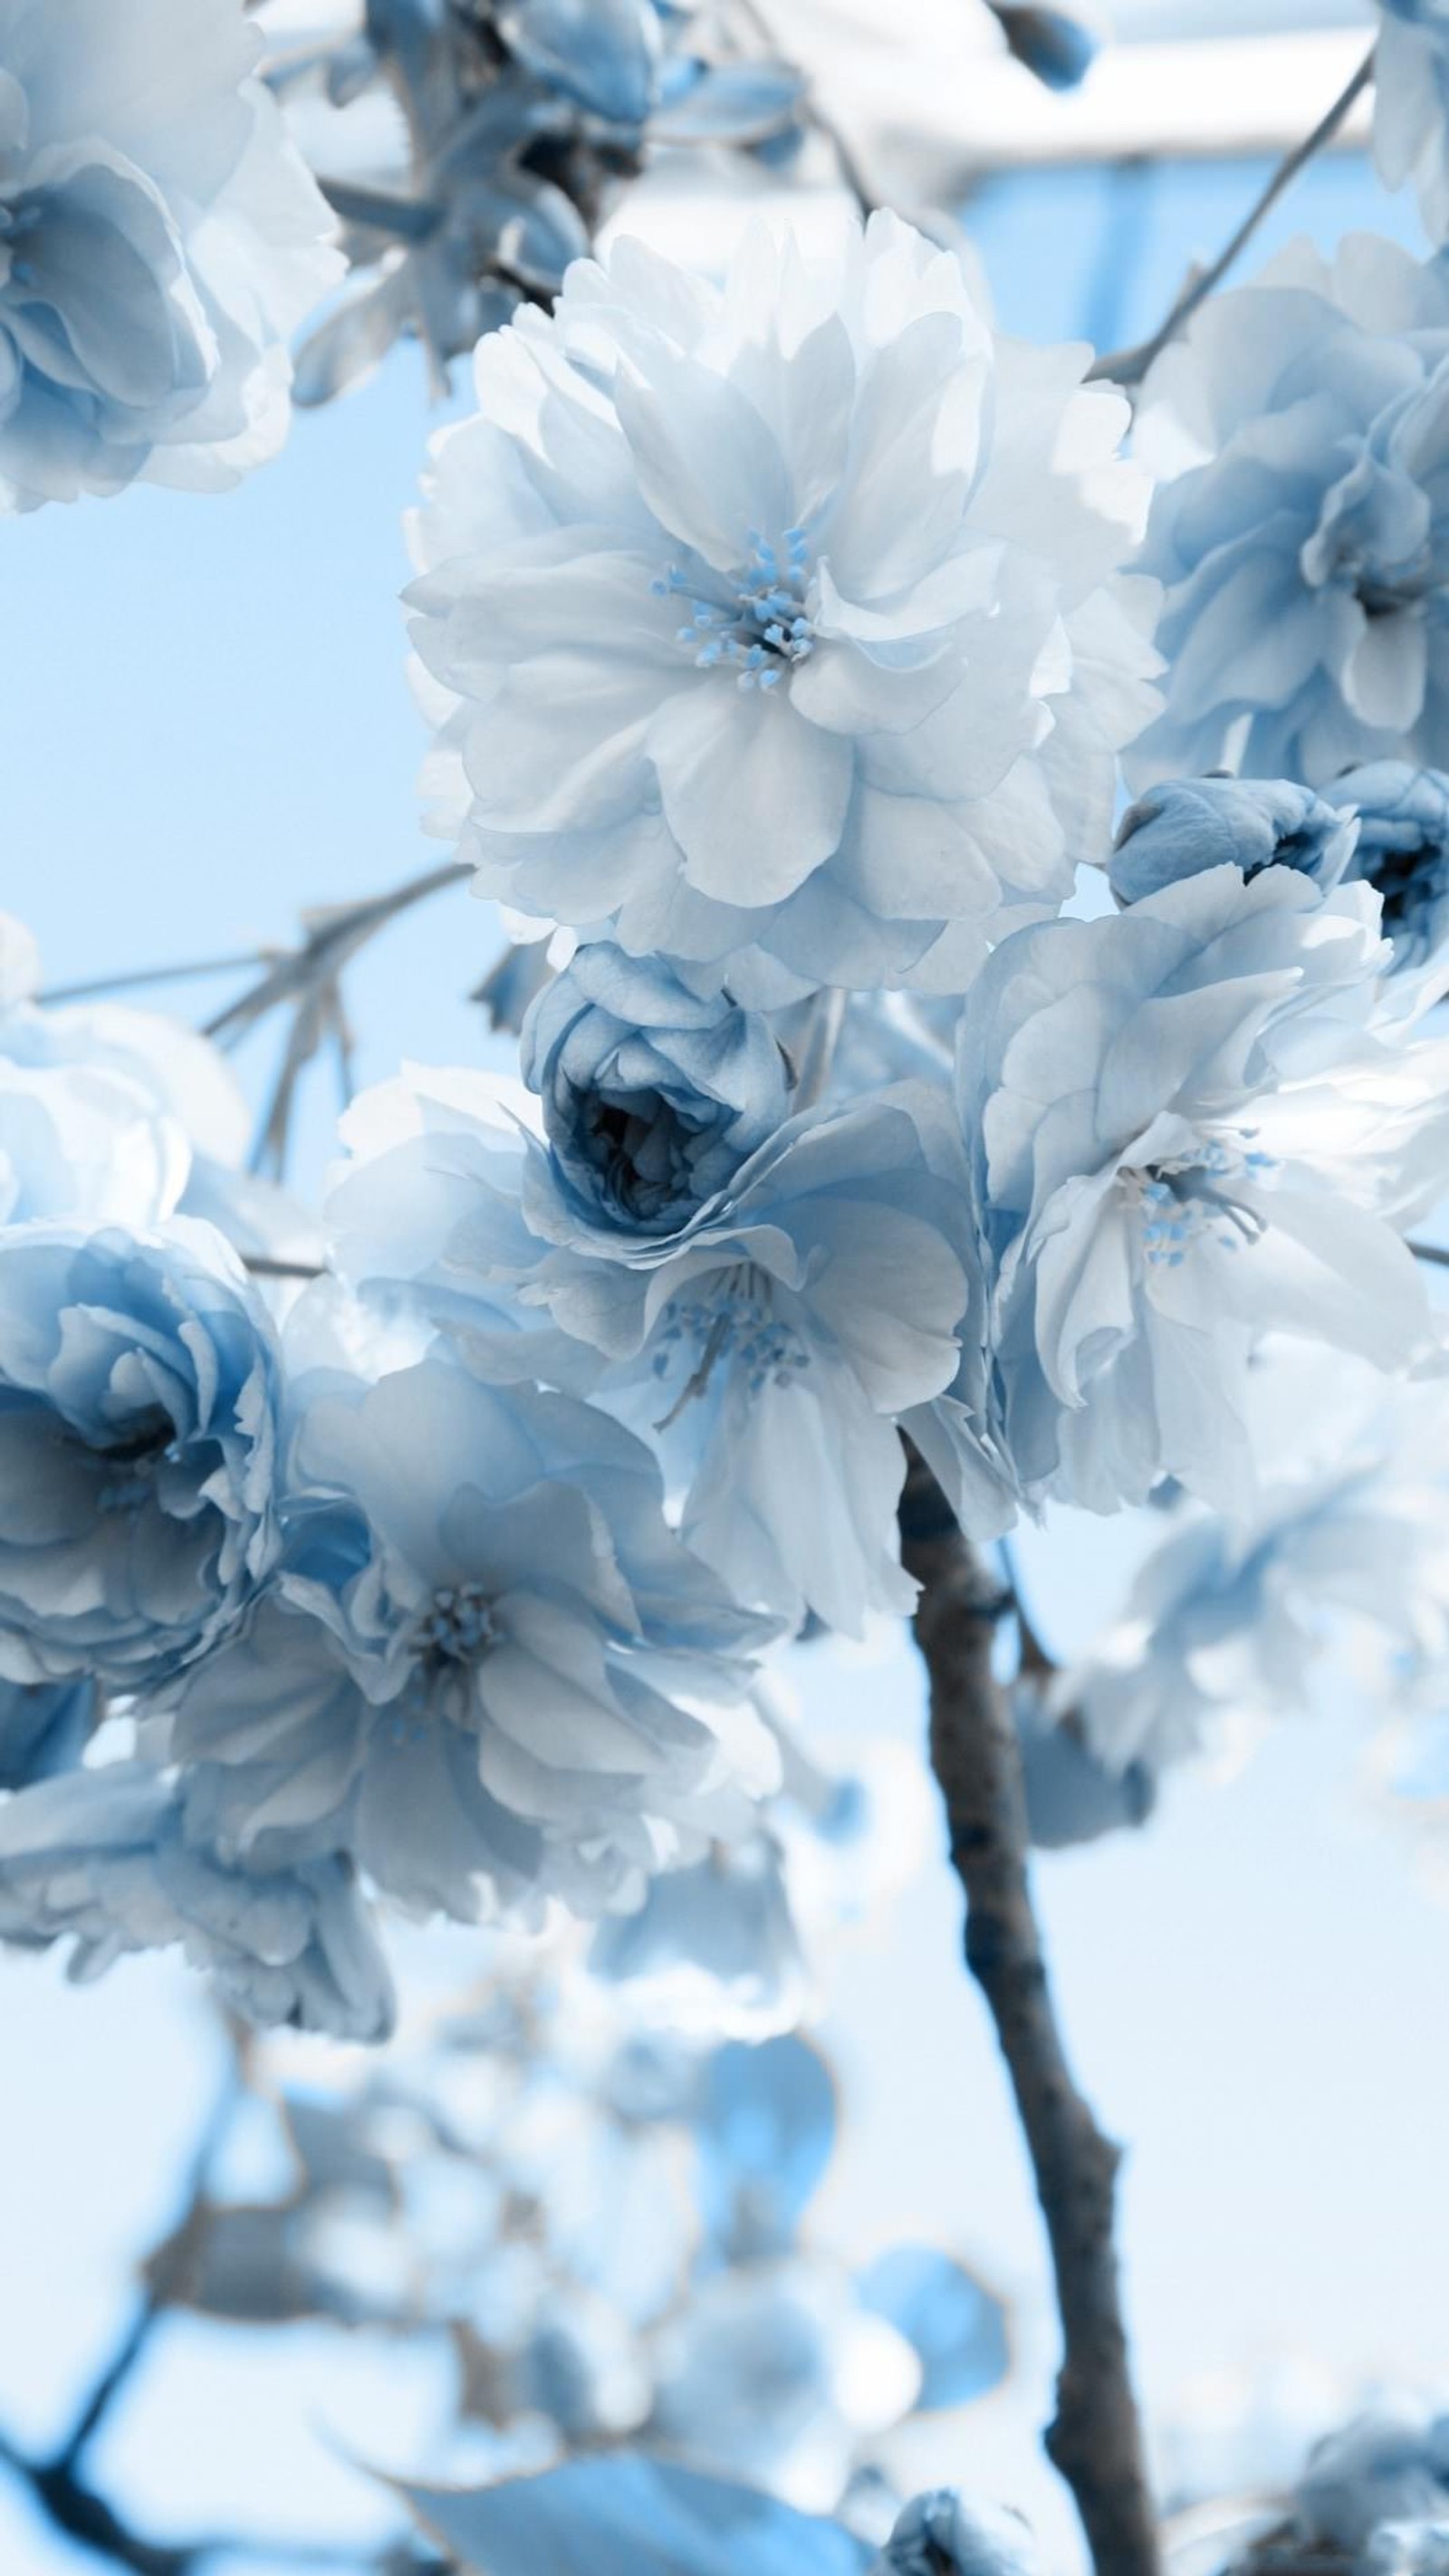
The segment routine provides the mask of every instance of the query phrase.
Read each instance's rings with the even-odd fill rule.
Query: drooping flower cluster
[[[758,33],[741,14],[739,41],[723,46],[696,10],[628,0],[478,0],[442,9],[425,0],[374,0],[330,49],[279,40],[271,71],[294,131],[329,178],[355,282],[334,310],[309,335],[298,357],[298,399],[318,403],[360,381],[403,332],[422,342],[435,384],[445,384],[449,365],[529,300],[545,301],[589,243],[626,182],[659,150],[723,145],[787,156],[799,138],[806,84],[790,65],[760,50]]]
[[[1390,759],[1442,766],[1449,737],[1449,444],[1442,391],[1449,358],[1449,277],[1439,260],[1421,264],[1385,241],[1361,234],[1345,240],[1332,264],[1299,242],[1249,285],[1209,300],[1152,369],[1144,391],[1141,445],[1159,474],[1142,561],[1164,584],[1157,642],[1167,662],[1164,711],[1131,750],[1128,771],[1139,784],[1220,765],[1326,789],[1345,767]]]
[[[1378,0],[1379,20],[1373,56],[1373,150],[1379,173],[1389,188],[1413,184],[1426,230],[1440,244],[1449,236],[1449,11],[1442,0]]]

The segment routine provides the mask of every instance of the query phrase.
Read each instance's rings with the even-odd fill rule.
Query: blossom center
[[[136,1416],[123,1437],[95,1446],[83,1444],[104,1463],[106,1478],[97,1499],[97,1507],[105,1513],[137,1509],[149,1500],[160,1468],[177,1453],[176,1427],[165,1411],[157,1406]]]
[[[699,1194],[694,1185],[692,1152],[702,1132],[708,1140],[711,1131],[704,1120],[691,1120],[658,1092],[590,1096],[584,1104],[580,1140],[586,1158],[598,1174],[606,1201],[630,1223],[650,1227],[678,1220],[699,1205]]]
[[[665,1377],[679,1357],[690,1356],[694,1363],[677,1400],[656,1428],[669,1428],[692,1399],[705,1396],[718,1367],[738,1371],[751,1396],[761,1393],[768,1383],[783,1388],[794,1384],[810,1365],[811,1353],[797,1325],[774,1307],[775,1283],[753,1263],[735,1265],[698,1296],[672,1299],[664,1315],[653,1362],[655,1376]]]
[[[770,692],[814,649],[815,631],[808,601],[813,569],[805,530],[792,526],[774,540],[750,530],[750,563],[726,575],[714,571],[693,550],[670,564],[649,585],[656,598],[678,596],[689,601],[689,620],[676,631],[676,643],[690,652],[697,669],[730,669],[740,689]]]
[[[1384,933],[1405,932],[1423,916],[1433,912],[1443,898],[1449,878],[1449,854],[1425,841],[1411,850],[1394,849],[1368,852],[1362,873],[1381,896]]]
[[[491,1601],[480,1584],[468,1581],[455,1587],[439,1587],[415,1629],[415,1641],[421,1662],[432,1672],[476,1664],[496,1641],[498,1632]]]
[[[1258,1151],[1206,1140],[1181,1155],[1160,1160],[1127,1175],[1140,1211],[1142,1247],[1150,1267],[1180,1267],[1190,1247],[1206,1238],[1232,1252],[1259,1241],[1267,1224],[1252,1202],[1251,1189],[1272,1166],[1272,1157]]]

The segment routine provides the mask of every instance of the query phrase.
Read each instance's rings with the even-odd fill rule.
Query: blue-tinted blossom
[[[443,733],[428,776],[486,891],[525,911],[708,968],[746,1003],[820,985],[965,987],[992,936],[1061,902],[1079,854],[1107,837],[1117,748],[1152,712],[1141,585],[1118,580],[1138,522],[1140,476],[1115,453],[1125,419],[1119,395],[1081,385],[1082,350],[1033,351],[993,337],[958,260],[886,214],[815,259],[755,228],[717,289],[628,239],[572,270],[552,315],[529,311],[478,349],[478,416],[441,435],[415,536],[414,637]]]
[[[93,1978],[124,1953],[180,1945],[191,1964],[208,1971],[224,1999],[249,2019],[265,2024],[289,2023],[361,2042],[381,2040],[392,2027],[393,2003],[387,1971],[348,1862],[334,1855],[259,1866],[223,1861],[196,1827],[181,1791],[147,1764],[133,1761],[80,1770],[26,1789],[0,1806],[0,1939],[31,1947],[68,1939],[72,1977]]]
[[[522,1077],[542,1099],[544,1125],[560,1177],[575,1194],[585,1220],[656,1233],[675,1230],[726,1189],[742,1165],[780,1126],[788,1106],[788,1066],[767,1020],[718,997],[695,996],[661,961],[635,961],[609,944],[585,947],[541,995],[524,1027]]]
[[[919,2358],[898,2330],[864,2306],[846,2272],[820,2258],[798,2253],[779,2261],[744,2264],[701,2281],[682,2318],[660,2336],[659,2383],[651,2430],[694,2466],[750,2484],[767,2485],[801,2508],[827,2510],[836,2502],[862,2435],[883,2433],[911,2412],[922,2381]]]
[[[1436,243],[1449,238],[1449,8],[1444,0],[1379,0],[1379,27],[1374,49],[1373,150],[1379,173],[1390,188],[1413,184],[1425,227]]]
[[[869,1610],[909,1608],[914,1589],[900,1568],[895,1512],[904,1466],[895,1421],[951,1386],[959,1365],[957,1331],[970,1299],[964,1168],[948,1102],[923,1086],[905,1085],[841,1111],[807,1112],[789,1121],[737,1171],[728,1189],[667,1234],[587,1218],[554,1153],[509,1127],[486,1080],[418,1075],[359,1101],[345,1129],[359,1159],[333,1192],[331,1214],[342,1271],[368,1292],[407,1290],[456,1335],[473,1369],[591,1386],[660,1444],[671,1481],[684,1491],[682,1533],[742,1600],[795,1620],[806,1606],[853,1634]]]
[[[1396,969],[1417,969],[1430,963],[1449,937],[1449,777],[1440,771],[1385,759],[1345,773],[1331,785],[1332,800],[1356,815],[1359,835],[1348,875],[1371,884],[1382,898],[1382,928],[1393,944]]]
[[[1226,864],[1251,877],[1268,865],[1293,866],[1327,891],[1348,873],[1357,837],[1352,817],[1341,811],[1337,786],[1333,804],[1291,781],[1213,777],[1161,781],[1129,807],[1119,827],[1107,876],[1119,904],[1127,905],[1180,879]]]
[[[1256,1481],[1249,1439],[1251,1357],[1269,1330],[1358,1354],[1384,1371],[1400,1371],[1431,1336],[1421,1280],[1386,1212],[1398,1213],[1442,1150],[1442,1048],[1406,1044],[1380,1019],[1380,956],[1374,898],[1357,886],[1324,896],[1296,871],[1269,867],[1250,881],[1226,867],[1182,880],[1116,914],[1025,929],[995,951],[967,1002],[961,1037],[960,1098],[980,1234],[991,1277],[994,1386],[1001,1441],[1026,1492],[1108,1512],[1172,1476],[1224,1509],[1247,1507]]]
[[[38,953],[28,931],[8,916],[0,916],[0,1225],[39,1219],[150,1225],[174,1213],[201,1172],[236,1161],[245,1147],[250,1119],[233,1077],[215,1047],[179,1022],[110,1002],[40,1007]]]
[[[32,1225],[0,1230],[0,1674],[29,1684],[90,1672],[118,1689],[141,1688],[216,1642],[230,1629],[268,1571],[275,1548],[274,1485],[278,1390],[274,1337],[265,1311],[222,1239],[210,1228],[180,1218],[153,1232]]]
[[[1143,1562],[1122,1613],[1078,1666],[1057,1677],[1050,1705],[1071,1712],[1097,1757],[1123,1788],[1139,1767],[1152,1778],[1167,1765],[1310,1702],[1316,1665],[1331,1639],[1382,1683],[1441,1675],[1449,1645],[1449,1588],[1440,1540],[1444,1414],[1432,1387],[1406,1388],[1397,1411],[1376,1404],[1361,1429],[1335,1420],[1326,1462],[1267,1482],[1258,1509],[1240,1525],[1195,1510],[1182,1517]],[[1302,1423],[1302,1406],[1318,1394],[1318,1375],[1306,1353],[1300,1371],[1288,1374],[1276,1404],[1260,1382],[1259,1449],[1282,1457],[1273,1414]]]
[[[4,0],[0,8],[0,507],[25,510],[48,500],[117,492],[139,476],[201,489],[223,486],[276,450],[287,430],[290,332],[338,272],[331,217],[256,75],[263,45],[239,0]]]
[[[1079,1713],[1069,1705],[1063,1710],[1032,1680],[1023,1676],[1013,1687],[1012,1706],[1021,1758],[1029,1837],[1033,1847],[1051,1850],[1075,1847],[1121,1829],[1140,1827],[1150,1817],[1156,1802],[1156,1779],[1147,1764],[1139,1760],[1107,1762],[1086,1735]]]
[[[1252,285],[1210,298],[1150,372],[1144,392],[1143,453],[1161,472],[1141,561],[1164,585],[1157,641],[1168,662],[1165,710],[1128,755],[1133,784],[1230,765],[1248,775],[1301,780],[1327,794],[1346,766],[1383,759],[1442,760],[1449,730],[1449,273],[1439,261],[1421,265],[1383,239],[1350,236],[1331,267],[1304,243],[1293,246]]]
[[[1039,2576],[1040,2563],[1027,2527],[1017,2514],[988,2505],[969,2503],[952,2490],[942,2489],[919,2496],[903,2510],[871,2576]]]
[[[181,1763],[202,1767],[208,1826],[225,1855],[262,1857],[277,1830],[352,1851],[376,1885],[412,1912],[475,1920],[508,1907],[535,1918],[545,1895],[561,1894],[580,1912],[639,1900],[650,1872],[749,1828],[752,1795],[774,1786],[774,1749],[742,1701],[760,1632],[665,1526],[659,1472],[649,1452],[615,1421],[573,1398],[525,1387],[490,1390],[436,1356],[368,1383],[337,1380],[300,1393],[292,1535],[275,1580],[234,1643],[176,1686],[169,1748]]]
[[[691,1868],[672,1871],[655,1879],[637,1913],[607,1918],[596,1935],[588,1957],[592,1974],[623,1989],[637,2018],[680,2031],[697,2030],[753,2040],[795,2028],[810,1994],[810,1983],[777,1846],[763,1831],[732,1850],[719,1850]]]
[[[1366,2551],[1383,2524],[1449,2523],[1449,2418],[1407,2400],[1379,2404],[1319,2443],[1311,2454],[1295,2497],[1295,2526],[1306,2542],[1338,2548],[1351,2559]]]

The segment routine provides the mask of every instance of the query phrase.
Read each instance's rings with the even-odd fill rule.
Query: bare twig
[[[277,952],[255,949],[221,957],[126,971],[44,991],[37,997],[41,1006],[53,1006],[107,996],[117,992],[172,982],[243,971],[271,964]]]
[[[1449,1267],[1449,1248],[1412,1239],[1407,1246],[1415,1258],[1434,1266]]]
[[[204,1034],[220,1040],[240,1033],[281,1003],[306,993],[326,976],[334,976],[375,934],[406,910],[472,873],[465,862],[454,860],[433,867],[376,896],[319,911],[311,917],[302,943],[280,955],[256,985],[205,1023]]]
[[[1025,1601],[1016,1554],[1004,1539],[1000,1544],[1000,1552],[1011,1590],[1014,1617],[1018,1633],[1020,1671],[1038,1680],[1058,1670],[1056,1659],[1049,1653],[1034,1624]]]
[[[323,1044],[332,1039],[350,1079],[350,1041],[340,989],[341,974],[368,942],[404,912],[471,874],[466,862],[452,860],[429,869],[378,895],[349,904],[321,908],[304,918],[304,937],[296,947],[278,954],[261,978],[205,1024],[204,1034],[223,1044],[237,1040],[275,1009],[289,1004],[293,1016],[281,1063],[260,1127],[252,1159],[253,1168],[269,1168],[280,1178],[285,1170],[292,1112],[301,1075]]]
[[[992,1635],[1002,1607],[998,1584],[958,1531],[928,1470],[915,1458],[908,1475],[901,1516],[904,1561],[921,1586],[914,1630],[930,1679],[932,1759],[946,1808],[951,1856],[966,1895],[965,1957],[991,2012],[1023,2125],[1049,2240],[1064,2341],[1055,2417],[1045,2437],[1048,2455],[1073,2491],[1099,2576],[1156,2576],[1160,2561],[1122,2314],[1114,2233],[1115,2184],[1120,2150],[1100,2131],[1070,2072],[1057,2022],[1028,1878],[1026,1813],[1019,1748],[1010,1709],[992,1671]]]
[[[830,146],[842,183],[853,198],[863,221],[879,208],[880,200],[872,188],[856,152],[836,121],[819,103],[812,88],[805,104],[809,122]],[[739,0],[740,14],[753,26],[763,46],[772,54],[778,52],[773,26],[760,0]]]
[[[1342,91],[1307,137],[1284,157],[1219,256],[1184,288],[1158,330],[1145,343],[1098,358],[1088,373],[1088,381],[1109,381],[1125,388],[1139,384],[1158,355],[1174,339],[1213,292],[1238,259],[1269,212],[1312,158],[1332,139],[1373,77],[1374,57],[1372,48]]]

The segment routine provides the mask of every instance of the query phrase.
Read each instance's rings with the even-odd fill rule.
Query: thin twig
[[[36,997],[41,1006],[51,1006],[102,997],[120,991],[226,973],[240,972],[274,962],[276,951],[258,948],[222,957],[132,970],[46,990]]]
[[[203,2218],[207,2177],[237,2109],[237,2069],[233,2060],[194,2153],[189,2172],[182,2216],[151,2269],[146,2289],[135,2318],[111,2360],[100,2373],[61,2446],[46,2467],[53,2474],[75,2472],[113,2404],[135,2372],[160,2321],[179,2294],[196,2247]]]
[[[1029,1881],[1027,1824],[1020,1752],[1010,1709],[992,1671],[992,1635],[1001,1606],[998,1585],[953,1524],[938,1487],[917,1457],[908,1474],[901,1515],[904,1562],[921,1586],[914,1628],[930,1681],[932,1759],[946,1808],[952,1859],[966,1894],[965,1957],[991,2012],[1023,2125],[1049,2239],[1063,2339],[1055,2418],[1046,2435],[1047,2453],[1073,2492],[1099,2576],[1157,2576],[1160,2560],[1121,2306],[1113,2221],[1119,2149],[1101,2133],[1071,2074],[1057,2022]]]
[[[304,938],[298,946],[281,954],[258,981],[205,1024],[203,1033],[221,1044],[236,1041],[274,1009],[291,1004],[293,1016],[281,1063],[261,1121],[251,1161],[252,1169],[269,1168],[279,1180],[285,1174],[292,1113],[301,1076],[326,1039],[346,1032],[339,982],[346,967],[372,938],[401,914],[472,873],[464,861],[451,860],[424,871],[381,894],[304,916]]]
[[[254,987],[212,1017],[204,1026],[204,1034],[219,1040],[250,1026],[273,1007],[312,986],[324,973],[335,972],[393,918],[472,872],[465,861],[449,861],[422,872],[382,894],[330,909],[315,918],[300,946],[281,955]]]
[[[1449,1267],[1449,1248],[1414,1240],[1410,1240],[1408,1247],[1415,1258],[1435,1266]]]
[[[852,146],[833,117],[820,106],[812,87],[805,105],[809,121],[831,148],[842,183],[854,200],[863,222],[879,209],[880,203]],[[738,0],[740,15],[753,26],[763,45],[772,56],[780,52],[770,20],[759,0]]]
[[[1372,47],[1345,87],[1307,137],[1284,157],[1219,256],[1182,291],[1157,332],[1139,346],[1099,357],[1088,372],[1087,381],[1109,381],[1125,388],[1139,384],[1156,357],[1182,330],[1236,262],[1271,209],[1321,148],[1332,139],[1373,77],[1374,55]]]
[[[1014,1617],[1018,1633],[1020,1670],[1036,1679],[1055,1673],[1058,1668],[1056,1660],[1047,1650],[1031,1618],[1025,1601],[1016,1553],[1004,1538],[998,1545],[1011,1591]]]

